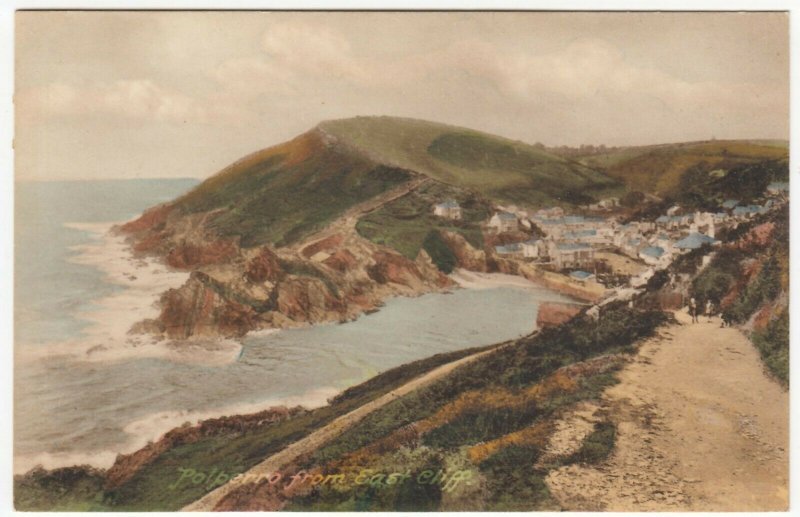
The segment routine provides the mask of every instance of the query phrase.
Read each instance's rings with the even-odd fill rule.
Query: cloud
[[[767,85],[757,82],[709,80],[691,82],[666,72],[653,62],[635,63],[626,54],[626,49],[603,38],[580,37],[548,51],[534,50],[506,41],[504,45],[473,34],[447,40],[439,48],[420,50],[414,45],[388,59],[361,45],[357,52],[344,30],[338,31],[321,21],[287,19],[269,24],[254,45],[241,54],[221,59],[202,71],[201,85],[186,81],[180,90],[169,88],[147,77],[106,82],[57,82],[18,93],[18,109],[27,115],[70,117],[95,114],[166,123],[184,122],[249,127],[261,119],[279,119],[301,109],[312,118],[330,110],[315,111],[308,106],[338,106],[353,113],[370,114],[377,108],[384,112],[450,117],[452,113],[469,112],[474,119],[477,107],[513,115],[509,125],[519,127],[525,113],[545,124],[558,125],[552,118],[581,115],[593,132],[618,135],[623,126],[642,127],[655,118],[679,128],[695,118],[735,120],[738,125],[765,112],[781,113],[788,97],[788,85]],[[605,129],[611,117],[620,128],[613,133]],[[453,122],[476,125],[468,117]],[[581,132],[586,128],[574,128],[566,133]],[[483,118],[499,117],[496,112]]]
[[[27,115],[44,117],[51,116],[59,116],[63,117],[93,114],[101,114],[133,119],[152,120],[166,122],[208,122],[212,116],[212,111],[190,96],[158,85],[147,79],[121,80],[108,83],[79,84],[63,82],[55,82],[45,86],[33,88],[21,92],[16,96],[17,110]]]

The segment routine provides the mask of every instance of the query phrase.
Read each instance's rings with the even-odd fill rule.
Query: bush
[[[730,275],[718,269],[710,268],[696,277],[692,283],[691,291],[699,306],[703,306],[708,299],[718,305],[720,300],[728,293],[734,282],[734,278]]]
[[[775,256],[770,256],[763,264],[761,269],[755,279],[750,282],[736,302],[729,310],[727,315],[735,322],[741,323],[749,319],[764,302],[775,299],[779,295],[781,287],[780,280],[781,272],[779,262]]]
[[[534,467],[541,453],[539,449],[534,447],[513,445],[504,449],[480,463],[480,469],[486,478],[490,495],[491,510],[502,510],[511,511],[530,510],[550,498],[547,486],[544,481],[547,471],[539,471]]]
[[[751,336],[752,340],[759,352],[763,361],[770,372],[785,386],[789,385],[789,311],[785,309],[779,317],[771,321],[763,330],[754,332]]]
[[[585,439],[580,449],[564,461],[565,464],[579,463],[590,464],[598,464],[605,460],[613,450],[615,444],[616,434],[616,429],[613,423],[609,422],[601,422],[596,424],[594,430]]]
[[[423,247],[439,270],[446,274],[452,273],[457,264],[457,259],[454,253],[447,245],[442,238],[438,230],[431,230],[428,234],[423,242]]]

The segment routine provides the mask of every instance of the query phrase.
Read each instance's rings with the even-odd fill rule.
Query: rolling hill
[[[553,204],[580,204],[623,189],[620,182],[582,164],[550,154],[530,145],[467,129],[419,120],[387,117],[358,117],[326,122],[286,143],[254,153],[234,163],[175,202],[173,206],[185,214],[214,213],[210,228],[223,237],[241,237],[241,246],[250,247],[268,243],[278,246],[291,244],[320,229],[355,205],[422,175],[447,187],[476,192],[490,200],[537,206]]]
[[[721,140],[620,148],[614,149],[609,152],[572,156],[580,163],[599,170],[625,184],[629,189],[664,196],[675,195],[682,187],[682,180],[687,173],[698,170],[707,173],[727,171],[737,166],[753,164],[769,160],[779,161],[788,159],[788,143],[780,141],[744,140]]]

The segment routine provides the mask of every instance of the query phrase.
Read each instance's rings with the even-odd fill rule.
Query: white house
[[[462,218],[462,210],[458,203],[453,198],[434,205],[434,215],[450,219],[459,220]]]
[[[548,253],[551,261],[557,268],[566,268],[592,266],[595,258],[595,250],[587,244],[579,243],[552,242],[548,248]]]
[[[523,256],[526,258],[538,258],[540,255],[540,251],[542,247],[542,241],[534,239],[531,239],[522,243],[521,242]]]
[[[499,255],[509,257],[520,257],[524,256],[524,247],[522,243],[511,243],[513,244],[495,246],[495,252]]]
[[[489,221],[489,227],[500,233],[513,231],[517,230],[518,221],[516,215],[505,211],[501,211],[494,214]]]

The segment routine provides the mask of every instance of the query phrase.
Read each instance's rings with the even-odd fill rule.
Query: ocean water
[[[561,295],[520,281],[478,289],[457,289],[450,293],[390,299],[380,311],[346,324],[326,324],[301,329],[255,333],[237,342],[221,341],[202,348],[175,346],[126,334],[132,323],[157,314],[157,294],[184,282],[187,274],[170,271],[156,261],[132,259],[123,240],[108,233],[112,223],[128,220],[153,204],[174,198],[194,185],[193,180],[137,180],[133,181],[26,183],[16,186],[17,220],[15,242],[15,472],[23,472],[38,464],[50,467],[86,463],[107,468],[119,452],[130,452],[182,422],[234,413],[254,411],[277,404],[320,405],[341,390],[395,366],[441,352],[493,343],[523,335],[533,330],[539,304],[544,300],[564,301]]]

